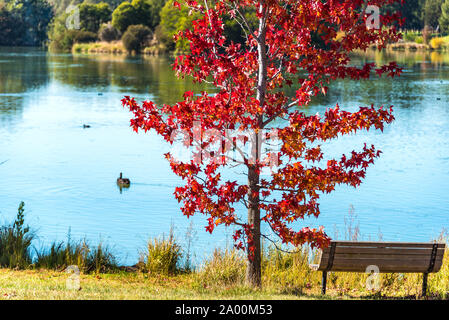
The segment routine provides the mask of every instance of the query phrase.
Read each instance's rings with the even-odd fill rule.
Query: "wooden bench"
[[[342,272],[366,272],[368,266],[377,266],[380,273],[423,273],[422,295],[425,296],[427,292],[427,278],[429,273],[435,273],[439,271],[442,265],[443,258],[445,247],[445,243],[415,243],[393,242],[364,242],[342,241],[331,241],[330,246],[323,250],[321,256],[320,261],[318,265],[311,265],[315,270],[322,271],[322,293],[326,294],[326,289],[327,273],[331,271]]]

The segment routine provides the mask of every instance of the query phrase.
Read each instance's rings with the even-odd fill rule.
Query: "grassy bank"
[[[171,276],[162,276],[139,273],[125,273],[90,275],[82,274],[80,280],[81,290],[71,290],[66,288],[66,282],[69,277],[67,273],[44,270],[35,270],[15,271],[8,269],[0,269],[0,299],[133,299],[262,299],[302,299],[317,298],[312,296],[299,296],[294,294],[278,292],[270,289],[254,290],[241,286],[236,286],[224,288],[209,289],[199,287],[196,277],[192,274]]]
[[[123,44],[122,41],[114,41],[112,42],[102,42],[80,43],[75,43],[72,48],[72,53],[79,54],[128,54],[128,53]],[[140,54],[153,55],[165,54],[169,52],[164,45],[160,44],[156,44],[151,46],[145,47]]]
[[[422,274],[380,274],[379,290],[370,291],[366,287],[367,275],[360,273],[328,273],[327,295],[321,295],[321,273],[309,269],[309,258],[304,251],[290,254],[271,249],[265,251],[263,258],[263,283],[261,289],[253,289],[246,286],[244,281],[245,267],[245,258],[237,251],[216,251],[214,255],[205,260],[201,267],[196,270],[151,269],[141,266],[131,271],[127,268],[121,268],[103,273],[99,271],[88,273],[81,272],[79,279],[80,290],[75,290],[66,284],[74,275],[67,272],[32,267],[22,270],[6,268],[0,269],[0,299],[420,299]],[[447,299],[449,292],[449,260],[447,252],[440,273],[429,275],[429,299]],[[155,261],[165,261],[154,257]]]
[[[419,299],[420,283],[420,275],[411,275],[401,280],[402,275],[385,275],[382,280],[383,290],[378,292],[370,292],[363,289],[364,275],[356,274],[331,274],[331,282],[328,286],[328,290],[326,296],[320,295],[319,278],[319,273],[315,272],[307,279],[311,281],[307,287],[295,286],[293,282],[301,282],[306,279],[297,278],[289,284],[282,282],[278,283],[269,281],[270,275],[264,274],[264,283],[262,289],[251,289],[242,284],[236,283],[225,285],[218,283],[205,284],[200,273],[193,273],[166,275],[137,272],[121,272],[109,274],[80,274],[80,290],[74,290],[67,287],[67,281],[71,275],[67,273],[42,269],[38,270],[22,270],[0,269],[0,299],[150,299],[154,300],[163,299],[274,299],[278,300],[305,299]],[[430,290],[435,293],[429,295],[429,299],[446,299],[447,295],[437,294],[435,290],[442,287],[440,282],[443,277],[447,277],[447,263],[444,275],[431,275],[430,280]],[[291,274],[290,279],[301,275]],[[445,288],[447,292],[447,283],[444,283]]]
[[[138,263],[132,267],[120,266],[108,247],[101,244],[92,246],[85,240],[54,243],[49,247],[33,250],[32,244],[35,235],[29,227],[25,225],[24,214],[24,204],[20,203],[15,222],[0,227],[0,299],[224,299],[363,299],[411,299],[420,298],[422,278],[422,274],[380,274],[379,279],[379,287],[375,290],[367,289],[368,274],[359,273],[329,273],[326,297],[321,295],[321,273],[311,269],[308,264],[317,262],[320,253],[307,247],[296,248],[293,252],[285,252],[271,245],[263,247],[262,266],[262,289],[252,289],[245,285],[246,258],[242,251],[217,249],[210,257],[206,257],[202,263],[193,269],[190,263],[190,242],[185,249],[179,244],[172,230],[167,237],[150,239]],[[440,273],[430,275],[428,283],[429,298],[447,299],[449,295],[449,250],[446,251]],[[354,224],[354,214],[349,218],[345,238],[356,241],[359,236],[358,225]],[[66,283],[74,278],[79,280],[80,290],[75,290]],[[79,269],[79,276],[65,271],[74,268]],[[438,241],[444,241],[449,238],[442,233]]]
[[[426,35],[422,32],[416,31],[407,31],[402,34],[403,38],[401,41],[387,45],[387,50],[404,51],[434,51],[447,52],[449,49],[449,36],[444,36],[437,34],[430,34],[430,33]]]

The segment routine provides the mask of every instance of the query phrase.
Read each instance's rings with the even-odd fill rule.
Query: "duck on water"
[[[130,186],[130,180],[127,178],[123,178],[123,175],[121,171],[120,174],[119,178],[117,178],[117,185],[119,185],[121,187],[125,187],[125,188]]]

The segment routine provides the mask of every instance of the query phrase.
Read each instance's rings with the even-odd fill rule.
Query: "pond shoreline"
[[[125,48],[122,41],[105,42],[80,43],[75,43],[72,48],[71,52],[77,54],[81,53],[86,54],[110,54],[125,55],[129,55],[129,52]],[[146,55],[151,55],[155,56],[171,54],[164,45],[160,44],[155,44],[150,46],[145,47],[139,54]]]

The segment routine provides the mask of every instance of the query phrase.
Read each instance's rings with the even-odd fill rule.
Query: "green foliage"
[[[66,9],[71,5],[73,6],[81,4],[84,0],[48,0],[52,5],[54,9],[55,15],[58,16],[65,13]],[[97,4],[103,2],[108,4],[111,10],[114,10],[119,4],[123,2],[123,0],[85,0],[85,2],[87,2],[91,4]]]
[[[176,52],[185,52],[189,50],[189,45],[187,41],[183,39],[178,41],[175,43],[173,39],[174,35],[181,31],[191,28],[192,24],[192,21],[199,18],[199,13],[194,13],[189,16],[189,10],[187,6],[183,5],[180,10],[173,6],[173,1],[167,1],[160,14],[161,20],[160,25],[156,31],[156,35],[157,39],[169,48],[169,50],[176,50]]]
[[[134,52],[139,54],[142,48],[148,40],[148,38],[151,34],[151,30],[147,26],[141,25],[131,25],[123,35],[122,40],[124,46],[129,53]]]
[[[422,17],[422,13],[425,0],[416,0],[414,1],[405,1],[401,4],[398,5],[402,6],[399,8],[402,14],[403,18],[405,18],[405,22],[403,27],[410,30],[422,29],[424,25]]]
[[[392,4],[383,6],[381,9],[381,14],[387,12],[400,12],[402,17],[405,19],[404,25],[401,27],[410,30],[421,30],[424,26],[424,17],[423,10],[426,0],[408,0],[401,3],[399,1]]]
[[[132,4],[128,2],[124,2],[118,6],[114,11],[112,14],[112,25],[121,32],[125,32],[127,28],[134,23],[134,19],[136,15],[136,11]]]
[[[225,26],[224,30],[224,34],[227,40],[232,42],[244,44],[246,40],[246,36],[241,27],[240,24],[233,19],[229,16],[225,16],[223,21]],[[248,22],[250,26],[253,30],[256,30],[258,21],[256,11],[253,9],[247,9],[243,14]]]
[[[439,24],[439,18],[441,15],[441,8],[444,0],[427,0],[425,1],[424,10],[424,24],[429,26],[435,29]]]
[[[152,30],[157,26],[160,20],[159,9],[165,1],[161,0],[134,0],[131,2],[126,1],[122,3],[116,8],[112,14],[112,25],[116,28],[122,33],[126,31],[130,25],[144,25],[148,27]]]
[[[441,7],[441,15],[438,21],[439,21],[440,26],[441,30],[445,33],[449,33],[449,0],[445,0]]]
[[[6,5],[0,1],[0,45],[43,45],[50,37],[52,49],[63,50],[69,50],[70,39],[73,35],[66,36],[65,20],[68,16],[66,9],[71,5],[78,5],[80,9],[81,30],[98,33],[101,25],[110,22],[120,33],[124,33],[130,25],[145,25],[154,31],[159,44],[177,53],[189,51],[188,41],[182,40],[174,43],[173,36],[182,30],[190,28],[192,20],[199,18],[197,13],[189,14],[189,9],[184,5],[181,10],[173,7],[173,1],[161,0],[84,0],[8,0]],[[435,29],[439,24],[443,33],[449,33],[449,0],[415,0],[383,6],[382,11],[400,11],[405,19],[405,23],[403,27],[407,30],[422,30],[425,24]],[[244,44],[244,36],[239,24],[229,17],[224,17],[225,31],[226,39]],[[256,21],[255,11],[249,11],[244,13],[251,25]],[[113,32],[105,34],[99,39],[114,38]],[[54,11],[57,15],[49,31],[49,26],[53,18]],[[415,41],[421,41],[417,36]]]
[[[8,10],[5,6],[0,3],[0,46],[17,46],[21,44],[21,37],[24,32],[24,28],[21,24],[20,17]]]
[[[93,42],[97,40],[97,36],[95,33],[87,31],[81,30],[69,30],[68,35],[73,38],[73,43],[86,43]]]
[[[110,42],[117,40],[120,38],[120,32],[109,23],[102,25],[102,26],[99,31],[98,35],[99,39],[103,41]]]
[[[101,25],[106,22],[110,21],[112,12],[109,7],[107,3],[102,2],[98,4],[92,4],[84,2],[79,7],[80,19],[81,29],[90,32],[97,33]]]
[[[417,31],[407,31],[403,33],[403,37],[404,41],[411,42],[416,42],[417,40],[421,35],[421,33]]]
[[[168,1],[169,0],[146,0],[149,2],[152,19],[151,22],[152,23],[151,28],[154,29],[160,24],[161,17],[160,16],[161,11]]]
[[[423,44],[424,42],[423,36],[418,36],[415,38],[415,42],[418,44]]]
[[[51,5],[45,0],[14,0],[7,3],[7,5],[0,3],[0,35],[1,39],[0,42],[3,45],[38,46],[44,45],[47,39],[48,27],[53,17],[53,13]]]
[[[28,267],[32,260],[30,250],[31,243],[34,238],[34,234],[30,230],[28,226],[24,226],[24,202],[21,202],[19,206],[16,218],[13,224],[1,227],[0,230],[0,267],[16,268],[20,268],[22,269]]]
[[[174,7],[172,1],[167,1],[161,10],[160,15],[160,24],[156,29],[156,38],[162,43],[172,50],[176,50],[178,52],[185,52],[189,50],[189,44],[184,40],[178,40],[175,44],[173,37],[181,31],[191,28],[193,20],[200,18],[199,13],[190,13],[190,9],[185,5],[183,1],[177,1],[182,4],[181,9]],[[227,40],[243,44],[245,41],[245,35],[240,25],[233,19],[229,16],[224,16],[223,20],[225,25],[224,32]],[[250,26],[255,29],[257,25],[257,17],[254,9],[248,9],[243,13]]]
[[[66,20],[69,14],[62,14],[54,19],[49,31],[48,37],[50,42],[49,47],[50,51],[68,51],[72,48],[69,46],[73,45],[73,42],[70,43],[64,42],[65,34],[68,31],[66,27]]]
[[[63,49],[68,50],[70,50],[75,43],[86,43],[93,42],[97,40],[97,38],[96,34],[88,31],[78,30],[67,30],[63,35],[63,37],[60,43]]]
[[[72,46],[76,43],[82,43],[95,42],[97,39],[97,34],[92,32],[81,29],[82,30],[70,29],[66,29],[66,20],[70,14],[65,13],[56,18],[53,23],[49,33],[50,45],[50,51],[60,51],[71,52]]]
[[[40,268],[54,270],[63,270],[72,265],[78,266],[80,270],[85,273],[100,273],[113,272],[118,270],[116,259],[106,246],[105,248],[101,243],[96,247],[91,247],[85,239],[76,243],[71,241],[69,236],[67,243],[61,242],[59,243],[53,242],[49,249],[44,249],[40,252],[37,253],[37,259],[34,265],[35,268]]]
[[[79,5],[80,21],[80,30],[72,29],[67,29],[66,22],[71,12],[66,13],[65,11],[56,18],[53,22],[49,32],[50,46],[50,50],[55,51],[71,51],[72,47],[75,43],[85,43],[97,41],[97,34],[101,25],[111,20],[111,9],[106,1],[103,1],[97,4],[93,4],[85,2]]]
[[[174,238],[173,229],[171,229],[168,239],[163,238],[160,240],[156,238],[149,241],[147,245],[147,249],[142,256],[143,265],[142,270],[146,272],[167,275],[171,274],[176,274],[179,270],[178,264],[182,256],[181,249]]]

